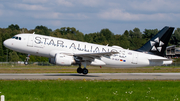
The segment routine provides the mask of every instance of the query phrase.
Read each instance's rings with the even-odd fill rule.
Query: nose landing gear
[[[28,61],[30,58],[30,54],[28,54],[24,62],[25,65],[28,65],[29,64]]]

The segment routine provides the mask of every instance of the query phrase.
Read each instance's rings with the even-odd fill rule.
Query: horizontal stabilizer
[[[159,65],[168,65],[172,64],[173,60],[169,59],[149,59],[150,63],[150,65],[154,66]]]
[[[168,59],[148,59],[151,61],[172,61],[174,60]]]

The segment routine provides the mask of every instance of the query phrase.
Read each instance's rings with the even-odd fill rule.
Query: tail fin
[[[154,37],[147,42],[147,43],[137,50],[137,51],[144,52],[145,52],[156,55],[162,56],[166,55],[164,54],[166,49],[166,48],[171,36],[174,29],[174,27],[171,27],[165,26],[162,30],[157,33]]]

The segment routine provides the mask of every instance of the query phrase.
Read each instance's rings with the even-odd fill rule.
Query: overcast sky
[[[180,26],[180,0],[0,0],[0,28],[7,28],[11,24],[18,24],[21,28],[34,29],[38,25],[42,25],[47,27],[53,30],[63,27],[74,27],[81,32],[85,34],[96,32],[100,32],[101,29],[106,28],[110,29],[114,34],[123,34],[125,30],[133,30],[135,27],[140,28],[141,32],[145,29],[153,29],[158,28],[159,30],[165,26],[172,26],[176,28]]]

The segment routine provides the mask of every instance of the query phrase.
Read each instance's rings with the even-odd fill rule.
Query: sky
[[[146,29],[161,29],[165,26],[171,26],[176,28],[180,28],[180,0],[0,0],[0,28],[6,28],[12,24],[18,24],[21,28],[34,29],[36,26],[41,25],[45,26],[53,30],[58,29],[62,27],[74,27],[82,33],[87,34],[96,32],[100,32],[101,29],[107,28],[115,34],[123,34],[125,30],[133,30],[135,27],[140,29],[142,33]]]

